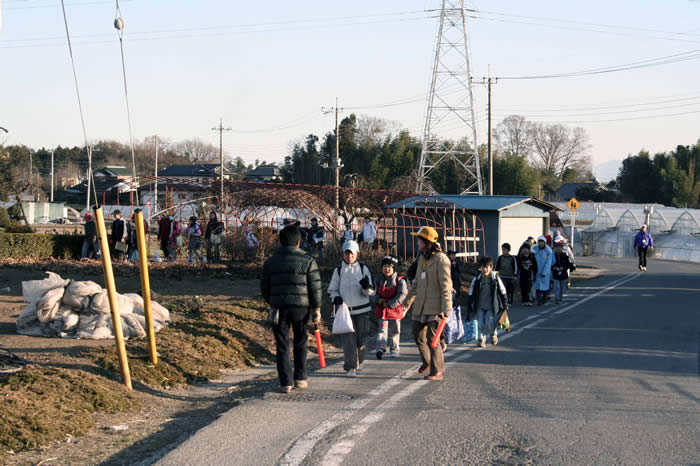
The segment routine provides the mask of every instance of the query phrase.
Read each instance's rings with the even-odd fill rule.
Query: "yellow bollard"
[[[151,296],[148,263],[148,252],[145,239],[145,233],[143,213],[140,209],[135,211],[135,220],[140,271],[142,292],[147,329],[150,358],[153,365],[157,365],[158,361],[155,335],[151,305]]]
[[[101,207],[94,207],[95,219],[100,243],[101,253],[106,285],[113,323],[117,351],[123,382],[130,391],[132,388],[129,368],[124,341],[121,319],[118,304],[109,246],[104,220],[103,212]]]

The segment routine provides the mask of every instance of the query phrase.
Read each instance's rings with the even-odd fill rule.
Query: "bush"
[[[83,239],[82,235],[52,235],[28,233],[5,233],[0,235],[0,259],[12,258],[16,259],[29,258],[46,258],[50,257],[68,259],[80,258]]]
[[[34,231],[30,226],[19,223],[20,222],[11,221],[7,228],[6,229],[6,233],[33,233]]]
[[[7,228],[10,224],[10,219],[6,209],[4,208],[0,208],[0,228]]]

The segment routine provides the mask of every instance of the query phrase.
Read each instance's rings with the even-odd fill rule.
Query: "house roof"
[[[245,177],[256,177],[277,176],[279,169],[276,165],[272,164],[273,165],[261,165],[252,170],[245,173]]]
[[[501,211],[519,204],[524,203],[535,205],[549,211],[557,211],[562,210],[552,204],[541,200],[526,196],[492,196],[470,195],[437,195],[435,196],[416,196],[402,200],[387,206],[389,208],[412,207],[429,207],[433,206],[438,207],[452,208],[453,206],[470,210],[495,211]]]
[[[107,175],[116,176],[132,176],[132,171],[127,168],[123,166],[106,166],[95,171],[95,175],[99,172],[103,172]]]
[[[173,177],[213,177],[218,176],[218,170],[220,166],[219,164],[193,164],[191,165],[171,165],[165,169],[158,172],[158,176]]]

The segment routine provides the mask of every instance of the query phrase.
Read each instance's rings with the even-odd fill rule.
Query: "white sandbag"
[[[78,325],[79,321],[79,314],[70,310],[63,314],[64,324],[64,331],[69,331],[74,329]]]
[[[67,337],[67,335],[61,335],[62,334],[67,334],[77,326],[79,321],[79,315],[73,311],[69,306],[61,305],[56,316],[51,325],[59,334],[60,337]]]
[[[62,299],[62,303],[78,310],[87,308],[90,303],[90,297],[95,294],[99,293],[103,291],[102,287],[98,284],[92,281],[74,281],[70,283],[66,289]]]
[[[94,330],[89,332],[77,332],[77,338],[84,339],[91,339],[96,340],[109,339],[113,338],[113,332],[109,327],[103,326],[102,327],[98,327]]]
[[[122,316],[122,331],[125,338],[144,338],[147,334],[146,330],[145,317],[137,315],[132,313]]]
[[[103,290],[103,291],[94,295],[90,304],[88,311],[95,313],[105,314],[109,315],[111,312],[108,297],[107,290]],[[117,299],[120,315],[123,315],[132,313],[134,305],[132,300],[127,296],[117,293]]]
[[[36,303],[42,298],[47,291],[57,288],[65,288],[70,282],[70,280],[63,280],[58,274],[51,272],[47,272],[48,276],[47,279],[27,281],[22,282],[22,292],[25,302],[30,303]]]
[[[35,321],[38,322],[38,320],[36,304],[30,302],[25,309],[18,317],[16,321],[16,325],[18,329],[26,326]]]
[[[154,327],[156,327],[156,322],[163,324],[170,321],[169,313],[168,309],[161,305],[155,301],[151,301],[151,309],[154,321]],[[131,299],[133,303],[133,312],[138,315],[145,316],[143,297],[134,293],[124,294]]]
[[[99,314],[89,313],[87,314],[81,314],[78,326],[78,338],[92,338],[90,335],[96,331],[99,327],[108,327],[112,317],[108,314]]]
[[[42,332],[42,336],[47,337],[57,337],[59,336],[59,332],[53,327],[53,322],[49,322],[47,323],[40,323],[40,325]]]
[[[22,335],[39,337],[44,336],[41,326],[41,323],[37,320],[32,321],[32,322],[25,325],[21,327],[17,327],[17,333]]]
[[[37,315],[40,322],[47,323],[54,319],[59,309],[64,292],[64,288],[60,287],[48,290],[37,303]]]

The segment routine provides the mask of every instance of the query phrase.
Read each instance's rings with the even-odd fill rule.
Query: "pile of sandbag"
[[[17,332],[24,335],[68,338],[99,339],[113,338],[114,331],[110,307],[106,290],[93,281],[82,281],[64,280],[57,274],[48,271],[48,279],[22,282],[22,291],[27,307],[16,320]],[[139,294],[117,294],[124,338],[142,338],[147,335],[143,299]],[[154,322],[154,330],[158,331],[170,321],[169,311],[153,300],[151,306]]]

